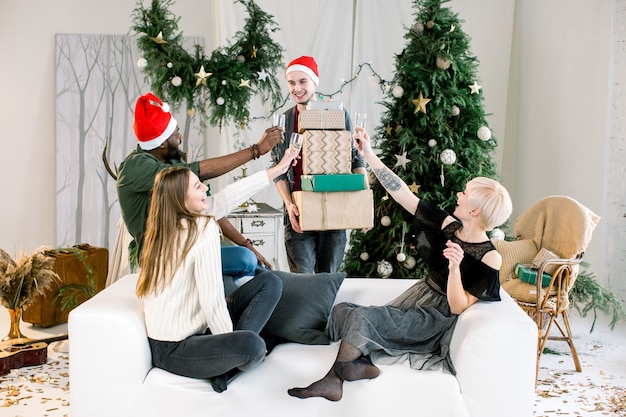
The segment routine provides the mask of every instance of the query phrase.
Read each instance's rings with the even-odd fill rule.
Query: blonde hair
[[[502,225],[508,219],[512,212],[512,202],[508,192],[505,187],[498,182],[492,179],[484,177],[476,177],[467,183],[468,190],[471,190],[469,197],[470,202],[480,210],[480,218],[483,225],[487,231],[491,230],[495,227]]]
[[[143,248],[140,261],[141,269],[136,289],[137,296],[142,297],[152,293],[156,293],[170,284],[175,270],[179,267],[194,244],[200,231],[196,220],[200,217],[212,217],[201,214],[190,212],[185,205],[185,198],[189,182],[191,170],[186,167],[179,166],[165,168],[156,175],[151,194]]]

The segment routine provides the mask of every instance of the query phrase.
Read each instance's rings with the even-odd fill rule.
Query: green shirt
[[[136,150],[126,157],[120,164],[117,183],[117,190],[122,216],[128,230],[138,245],[138,254],[140,254],[150,201],[150,194],[156,175],[165,168],[173,166],[188,166],[195,174],[199,173],[199,162],[188,163],[182,160],[172,160],[166,163],[160,161],[151,154],[137,146]]]

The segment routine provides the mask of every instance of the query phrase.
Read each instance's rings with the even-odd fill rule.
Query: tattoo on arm
[[[383,168],[378,168],[373,170],[373,172],[385,189],[392,192],[400,190],[401,184],[401,179],[389,169],[387,167]]]

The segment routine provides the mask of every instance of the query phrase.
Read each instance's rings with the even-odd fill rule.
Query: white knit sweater
[[[156,295],[152,294],[144,297],[144,307],[145,321],[148,337],[163,341],[180,341],[194,334],[203,333],[208,327],[212,334],[219,334],[233,331],[233,326],[225,301],[222,274],[219,227],[214,220],[199,218],[198,225],[201,233],[184,262],[175,272],[170,285]],[[249,197],[270,183],[266,171],[262,171],[227,186],[209,199],[209,208],[206,212],[218,219],[226,215]],[[187,233],[185,229],[180,239],[183,243]]]

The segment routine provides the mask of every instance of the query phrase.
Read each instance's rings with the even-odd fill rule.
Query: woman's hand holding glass
[[[361,127],[356,127],[355,132],[353,136],[354,140],[354,146],[362,156],[374,151],[372,151],[370,138],[365,128]]]

